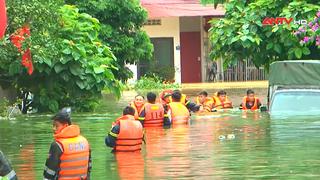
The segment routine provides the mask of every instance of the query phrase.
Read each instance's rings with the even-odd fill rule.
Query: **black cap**
[[[66,123],[70,125],[71,125],[71,108],[64,108],[60,110],[52,119],[52,120],[57,121],[64,124]]]
[[[182,95],[180,91],[178,90],[174,90],[172,94],[172,99],[176,101],[180,101]]]

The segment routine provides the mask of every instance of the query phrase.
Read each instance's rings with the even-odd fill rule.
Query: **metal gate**
[[[227,69],[219,68],[215,76],[215,81],[229,82],[234,81],[252,81],[265,80],[268,78],[265,69],[262,67],[257,68],[254,65],[251,61],[247,60],[243,61],[239,61],[234,65],[230,65]],[[221,62],[217,64],[223,64],[223,62]]]

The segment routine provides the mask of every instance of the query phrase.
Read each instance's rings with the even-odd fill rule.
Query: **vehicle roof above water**
[[[283,88],[285,89],[279,88],[275,93],[275,94],[282,93],[306,93],[310,92],[311,93],[319,93],[320,95],[320,89],[315,89],[313,88],[311,89],[307,88],[309,89],[303,88],[295,88],[293,89],[289,88],[291,89]]]
[[[312,87],[320,87],[320,60],[290,60],[286,61],[281,61],[275,62],[270,65],[269,82],[269,86],[277,85],[284,86],[293,86]]]

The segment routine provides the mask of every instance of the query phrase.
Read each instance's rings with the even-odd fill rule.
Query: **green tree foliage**
[[[320,48],[320,10],[319,10],[313,20],[308,23],[308,26],[303,26],[298,29],[294,34],[299,38],[301,39],[300,42],[303,45],[308,46],[313,45],[313,44],[319,48]]]
[[[54,45],[56,40],[50,35],[56,33],[58,26],[57,20],[59,16],[57,11],[64,1],[52,0],[32,0],[28,1],[16,0],[6,1],[8,20],[8,26],[6,32],[5,38],[1,39],[0,48],[0,57],[1,61],[0,63],[1,85],[4,88],[11,86],[20,86],[20,84],[27,84],[34,83],[30,80],[35,76],[26,76],[26,69],[21,66],[21,55],[10,41],[9,36],[27,23],[31,29],[32,38],[27,38],[23,50],[28,43],[29,46],[31,41],[31,48],[35,68],[38,69],[42,64],[36,62],[43,62],[38,58],[42,58],[47,61],[58,53]]]
[[[139,62],[139,60],[150,60],[152,56],[153,47],[148,36],[141,28],[147,19],[147,13],[141,6],[139,0],[66,0],[67,3],[74,4],[78,6],[81,11],[89,14],[96,18],[101,22],[102,26],[100,33],[100,38],[112,48],[112,51],[117,58],[117,63],[115,64],[118,69],[113,71],[117,77],[124,81],[125,81],[132,76],[132,72],[124,66],[127,64],[133,64]]]
[[[29,1],[8,1],[9,29],[6,36],[0,44],[0,59],[2,60],[0,64],[0,73],[7,83],[18,90],[31,91],[34,95],[34,106],[41,111],[55,111],[64,106],[69,106],[74,107],[78,110],[88,111],[94,109],[98,104],[98,99],[101,95],[101,91],[106,87],[120,97],[120,85],[113,74],[112,70],[117,69],[114,66],[116,60],[110,49],[99,40],[98,33],[100,29],[100,25],[98,20],[85,13],[79,13],[77,8],[65,5],[57,0],[31,0]],[[21,66],[21,56],[9,40],[9,35],[25,24],[29,24],[31,31],[31,37],[24,42],[24,47],[29,46],[31,50],[35,71],[31,76],[27,75],[25,68]]]
[[[293,20],[297,20],[304,19],[308,21],[312,21],[320,7],[319,1],[299,0],[294,0],[290,2],[283,0],[257,0],[253,1],[241,0],[218,1],[212,0],[203,0],[207,3],[211,2],[216,3],[225,2],[224,6],[226,11],[225,16],[223,19],[216,21],[212,21],[212,27],[210,30],[210,40],[214,48],[211,53],[212,58],[216,59],[221,57],[225,60],[226,64],[231,64],[244,59],[251,59],[256,66],[264,66],[268,68],[270,62],[288,59],[320,59],[320,51],[314,45],[305,46],[298,42],[301,40],[295,36],[294,33],[301,25],[292,23],[289,26],[288,24],[268,26],[262,25],[262,21],[267,17],[280,17],[293,18]]]

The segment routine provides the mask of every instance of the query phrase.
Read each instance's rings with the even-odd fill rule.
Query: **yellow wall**
[[[174,41],[174,65],[176,70],[175,77],[176,82],[181,83],[181,74],[180,55],[180,50],[176,50],[176,46],[180,46],[180,26],[179,17],[171,17],[169,18],[162,18],[161,21],[161,25],[147,25],[143,27],[143,28],[149,36],[150,38],[157,37],[159,38],[164,37],[173,37]]]

